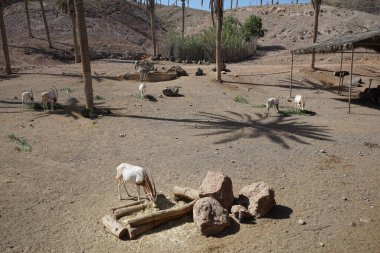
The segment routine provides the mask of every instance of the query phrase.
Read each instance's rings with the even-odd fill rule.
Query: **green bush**
[[[256,50],[257,37],[263,36],[261,18],[251,15],[242,26],[234,16],[226,16],[223,21],[222,38],[222,59],[224,62],[233,61],[238,61],[253,55]],[[164,57],[174,56],[175,58],[184,60],[186,59],[199,61],[200,60],[205,60],[215,62],[215,41],[216,31],[215,27],[211,27],[197,34],[186,36],[183,38],[181,33],[177,32],[170,32],[162,39],[161,52]]]

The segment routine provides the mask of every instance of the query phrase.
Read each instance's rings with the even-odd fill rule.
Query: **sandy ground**
[[[339,81],[330,74],[338,65],[327,61],[319,61],[319,71],[312,72],[307,69],[308,58],[298,56],[295,71],[294,94],[302,94],[307,98],[306,109],[315,112],[315,116],[282,116],[273,114],[265,119],[262,106],[268,97],[279,96],[282,108],[294,105],[287,101],[289,80],[289,56],[274,56],[227,66],[232,71],[223,75],[224,83],[220,85],[210,80],[215,77],[210,66],[203,66],[206,76],[194,77],[197,65],[183,65],[189,76],[166,82],[147,83],[147,93],[158,99],[157,103],[137,98],[138,86],[137,81],[115,81],[111,77],[133,69],[132,63],[112,60],[92,63],[94,93],[105,99],[96,101],[97,106],[110,108],[114,114],[93,120],[81,117],[78,111],[84,100],[80,64],[25,68],[8,77],[0,76],[0,239],[0,252],[254,252],[378,252],[380,245],[380,175],[379,171],[380,159],[380,114],[379,107],[353,104],[352,114],[348,115],[347,96],[338,96],[334,85]],[[275,189],[277,205],[268,217],[258,220],[252,224],[236,224],[217,237],[204,237],[199,233],[190,216],[156,229],[132,241],[118,239],[106,231],[100,221],[108,209],[121,204],[116,195],[115,169],[122,161],[149,168],[154,173],[157,189],[169,199],[173,199],[172,186],[177,185],[198,189],[208,170],[221,171],[232,178],[235,193],[244,186],[253,182],[265,181]],[[20,108],[21,91],[32,87],[36,97],[52,85],[58,87],[60,108],[52,112],[34,111]],[[367,88],[369,78],[375,79],[371,85],[380,85],[379,56],[364,56],[358,60],[354,72],[361,75]],[[20,152],[15,149],[16,144],[7,138],[11,134],[26,138],[32,146],[32,152]],[[181,97],[171,98],[158,96],[166,86],[180,86]],[[237,103],[233,99],[238,95],[247,97],[248,104]],[[306,225],[298,225],[298,219],[306,220]],[[63,88],[71,88],[74,92],[66,93]],[[170,64],[163,62],[156,66]]]

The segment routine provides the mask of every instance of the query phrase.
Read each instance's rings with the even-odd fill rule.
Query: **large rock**
[[[195,223],[199,229],[201,233],[208,236],[215,235],[221,232],[230,225],[230,218],[227,210],[222,207],[219,202],[214,199],[210,197],[206,197],[200,199],[195,202],[193,209],[193,218]]]
[[[199,195],[202,199],[202,197],[211,197],[217,200],[225,209],[230,210],[234,200],[232,183],[231,179],[227,176],[219,172],[209,171],[203,181],[199,189]]]
[[[244,187],[240,190],[239,197],[239,203],[247,207],[249,212],[256,218],[260,218],[264,216],[269,212],[272,207],[276,205],[275,198],[275,193],[272,187],[267,184],[263,182],[253,183],[250,185]]]

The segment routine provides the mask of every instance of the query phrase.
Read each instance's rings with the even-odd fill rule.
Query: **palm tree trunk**
[[[7,41],[7,38],[5,26],[3,16],[3,0],[0,0],[0,26],[1,34],[3,49],[5,64],[6,75],[7,74],[11,74],[11,67],[9,53]]]
[[[185,20],[185,0],[182,0],[182,38],[184,38],[184,34]]]
[[[45,12],[43,4],[43,0],[39,0],[41,8],[41,10],[43,18],[45,28],[48,42],[49,46],[49,48],[52,48],[52,44],[51,42],[49,30],[47,21]]]
[[[150,16],[151,30],[152,37],[153,51],[153,56],[156,56],[156,48],[157,50],[156,41],[156,37],[155,24],[154,19],[155,21],[155,11],[154,0],[149,0],[149,12]]]
[[[236,0],[236,9],[238,9],[238,0]]]
[[[315,13],[314,12],[314,17],[313,34],[313,43],[316,43],[317,39],[318,32],[318,28],[319,14],[320,6],[321,2],[318,0],[316,0],[314,4],[313,5]],[[313,70],[315,67],[315,53],[313,50],[311,60],[311,65],[310,65]]]
[[[262,7],[262,0],[260,0],[260,4]]]
[[[233,6],[233,0],[231,0],[230,6],[230,10],[232,10]]]
[[[74,59],[75,63],[79,63],[80,61],[79,49],[78,45],[77,30],[77,25],[76,18],[75,7],[73,1],[75,0],[70,0],[69,3],[69,7],[70,15],[72,23],[73,40],[74,50]]]
[[[29,13],[28,0],[25,0],[25,9],[27,20],[28,30],[30,39],[31,38],[33,38],[31,27],[30,17]]]
[[[223,0],[217,0],[217,2],[215,5],[216,11],[215,9],[217,19],[216,32],[216,53],[215,51],[216,57],[216,80],[220,83],[222,82],[221,77],[221,36],[222,30],[223,10]]]
[[[84,84],[84,91],[86,99],[86,109],[94,109],[93,98],[93,91],[91,75],[91,67],[89,51],[87,32],[86,27],[84,11],[83,0],[74,0],[75,2],[77,24],[79,33],[80,43],[81,59],[83,72]]]

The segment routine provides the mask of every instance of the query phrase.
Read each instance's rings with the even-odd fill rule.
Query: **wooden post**
[[[173,191],[173,193],[176,197],[185,198],[190,200],[194,200],[199,199],[199,192],[193,189],[187,188],[183,188],[178,186],[174,186]]]
[[[342,94],[343,84],[343,78],[344,77],[340,76],[338,90],[338,94],[340,95]],[[341,51],[341,58],[340,67],[340,71],[342,71],[343,55],[343,51]]]
[[[292,52],[291,66],[291,70],[290,85],[290,98],[292,98],[292,87],[293,73],[294,57],[294,53]]]
[[[162,220],[169,218],[173,219],[178,218],[184,216],[193,210],[193,205],[195,204],[195,200],[183,206],[166,210],[159,211],[154,213],[148,214],[133,218],[128,221],[128,224],[132,227],[152,222],[154,221],[154,222]]]
[[[351,102],[352,86],[352,80],[353,68],[354,52],[354,46],[355,45],[351,44],[352,49],[351,50],[351,68],[350,79],[349,96],[349,115],[351,112]]]
[[[165,219],[157,221],[154,221],[150,223],[135,227],[129,227],[128,230],[129,237],[130,239],[134,239],[137,236],[158,226],[173,220],[174,219],[170,217]]]
[[[126,227],[122,224],[120,223],[110,215],[107,215],[102,218],[102,222],[107,228],[110,232],[119,238],[122,238],[127,231],[128,231]]]
[[[116,219],[118,219],[127,215],[143,210],[149,205],[148,203],[144,203],[142,204],[136,205],[128,207],[115,211],[114,215]]]
[[[115,210],[128,207],[136,205],[141,204],[145,201],[143,200],[139,200],[141,201],[135,201],[131,203],[128,203],[128,204],[116,207],[110,209],[110,211],[114,212]]]

